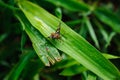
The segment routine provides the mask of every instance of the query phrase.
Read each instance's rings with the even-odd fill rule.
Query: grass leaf
[[[108,59],[115,59],[120,58],[120,56],[110,55],[112,54],[103,53],[102,55]]]
[[[97,17],[99,19],[103,22],[108,25],[115,31],[119,33],[120,33],[120,21],[119,17],[116,16],[116,15],[109,11],[105,9],[101,8],[97,8],[94,12],[94,13]]]
[[[67,76],[73,76],[77,74],[82,73],[82,72],[88,70],[86,68],[81,65],[75,65],[70,67],[69,67],[63,70],[60,74],[60,75]]]
[[[91,24],[89,19],[86,17],[85,18],[85,22],[86,24],[90,34],[96,46],[99,48],[99,44],[94,30]]]
[[[61,6],[71,11],[89,11],[89,6],[79,1],[75,0],[45,0],[48,1],[58,6]]]
[[[47,40],[33,27],[25,17],[22,13],[16,11],[15,13],[17,17],[21,23],[22,25],[25,29],[23,30],[25,30],[27,34],[30,38],[32,42],[33,47],[35,50],[37,54],[42,61],[46,66],[50,66],[50,62],[49,64],[50,61],[53,65],[55,62],[56,61],[60,61],[61,59],[60,55],[59,54],[59,53],[55,47],[51,46],[51,44],[47,43]]]
[[[20,60],[15,66],[13,69],[12,67],[12,69],[8,75],[3,79],[5,80],[18,80],[18,78],[19,78],[21,73],[26,65],[28,64],[30,59],[34,56],[34,52],[30,50],[25,52],[27,53],[25,54],[23,54]]]
[[[116,80],[120,78],[120,74],[118,70],[116,68],[111,62],[101,55],[101,53],[90,44],[83,38],[78,34],[72,30],[63,22],[59,19],[52,15],[42,8],[28,1],[19,1],[18,5],[32,25],[41,32],[43,36],[50,41],[55,47],[64,52],[73,58],[84,66],[88,69],[96,74],[102,78],[106,80]],[[61,23],[61,31],[60,29],[61,38],[60,40],[56,39],[52,39],[47,37],[51,35],[51,33],[55,32],[57,28],[59,23]]]

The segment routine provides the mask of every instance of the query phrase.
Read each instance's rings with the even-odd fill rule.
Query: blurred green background
[[[14,12],[19,9],[17,5],[17,0],[0,0],[0,27],[1,25],[0,32],[0,80],[102,80],[102,79],[91,72],[75,61],[70,57],[64,54],[63,52],[59,51],[59,52],[63,58],[62,62],[58,62],[54,65],[49,66],[51,67],[46,67],[41,61],[36,54],[33,48],[30,40],[28,36],[23,29],[23,28],[18,20],[15,15]],[[39,5],[66,23],[72,29],[76,32],[82,36],[95,47],[100,51],[103,53],[106,53],[111,62],[120,70],[120,58],[119,60],[120,52],[120,4],[119,6],[120,1],[118,0],[29,0],[32,2],[38,5]],[[78,1],[82,5],[78,5],[78,3],[74,2],[74,3],[71,1]]]

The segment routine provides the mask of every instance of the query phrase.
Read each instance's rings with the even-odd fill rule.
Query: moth
[[[59,23],[58,27],[54,33],[50,33],[52,34],[48,37],[50,38],[55,39],[60,39],[61,38],[60,35],[61,23]]]

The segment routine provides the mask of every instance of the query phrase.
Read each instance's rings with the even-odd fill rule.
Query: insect
[[[52,34],[48,37],[50,38],[55,39],[60,39],[60,30],[61,26],[60,28],[61,24],[60,22],[57,29],[54,33],[50,33]]]

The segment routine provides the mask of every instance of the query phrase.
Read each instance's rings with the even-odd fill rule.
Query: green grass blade
[[[21,38],[21,51],[25,50],[24,49],[25,44],[27,40],[26,35],[23,31]]]
[[[0,34],[0,43],[5,40],[8,36],[8,33],[3,33],[5,34]]]
[[[55,13],[58,18],[61,19],[62,19],[62,12],[61,7],[60,9],[59,7],[55,9]]]
[[[107,42],[108,40],[108,35],[107,31],[105,31],[104,27],[103,29],[104,26],[103,25],[99,23],[97,19],[93,19],[95,20],[93,21],[95,24],[99,29],[102,35],[104,40]]]
[[[89,72],[86,80],[97,80],[97,76],[96,78],[95,74]]]
[[[72,30],[64,23],[54,16],[52,15],[42,8],[28,1],[22,1],[18,3],[18,4],[20,8],[23,12],[27,18],[35,28],[39,30],[44,36],[47,39],[56,47],[60,50],[64,52],[73,58],[84,66],[88,69],[96,74],[102,78],[106,80],[116,80],[120,78],[120,74],[116,67],[108,60],[104,57],[102,56],[100,52],[91,45],[84,39],[79,35]],[[61,22],[61,39],[59,40],[55,39],[51,39],[47,37],[51,35],[51,33],[52,33],[56,31],[57,27],[60,22]]]
[[[67,68],[63,70],[60,74],[60,75],[67,76],[73,76],[77,74],[81,73],[87,70],[86,68],[81,65],[74,65],[72,66]]]
[[[46,66],[50,66],[50,62],[49,64],[50,61],[53,65],[56,61],[60,61],[61,59],[60,55],[59,54],[59,53],[55,47],[51,46],[51,44],[47,43],[47,40],[33,27],[21,12],[17,12],[17,10],[15,13],[17,17],[21,23],[22,25],[25,29],[23,30],[25,30],[27,34],[30,38],[32,42],[33,47],[35,50],[37,54],[42,61]]]
[[[116,32],[111,32],[109,36],[108,37],[108,41],[106,43],[105,48],[107,48],[110,44],[111,41],[116,34]]]
[[[19,62],[18,61],[18,65],[17,63],[13,69],[12,67],[12,69],[8,75],[3,79],[5,80],[18,80],[19,76],[20,78],[21,73],[26,65],[28,64],[30,59],[33,57],[34,57],[34,52],[30,50],[25,52],[27,53],[25,54],[23,54]]]
[[[100,31],[103,36],[104,40],[106,41],[105,48],[107,48],[110,44],[111,41],[116,34],[116,32],[112,32],[108,35],[107,31],[105,31],[102,25],[95,19],[94,18],[94,22],[98,27]]]
[[[108,25],[115,31],[119,33],[120,33],[120,20],[116,15],[109,11],[102,8],[97,8],[94,12],[94,13],[98,18],[99,19],[103,22]]]
[[[45,0],[48,1],[58,6],[61,6],[71,11],[85,11],[85,12],[90,10],[88,5],[87,5],[82,2],[75,0]]]
[[[99,44],[94,30],[91,24],[89,19],[86,17],[85,18],[85,22],[91,36],[96,46],[99,48]]]
[[[103,53],[102,55],[108,59],[115,59],[120,58],[120,56],[110,55],[112,54]]]

